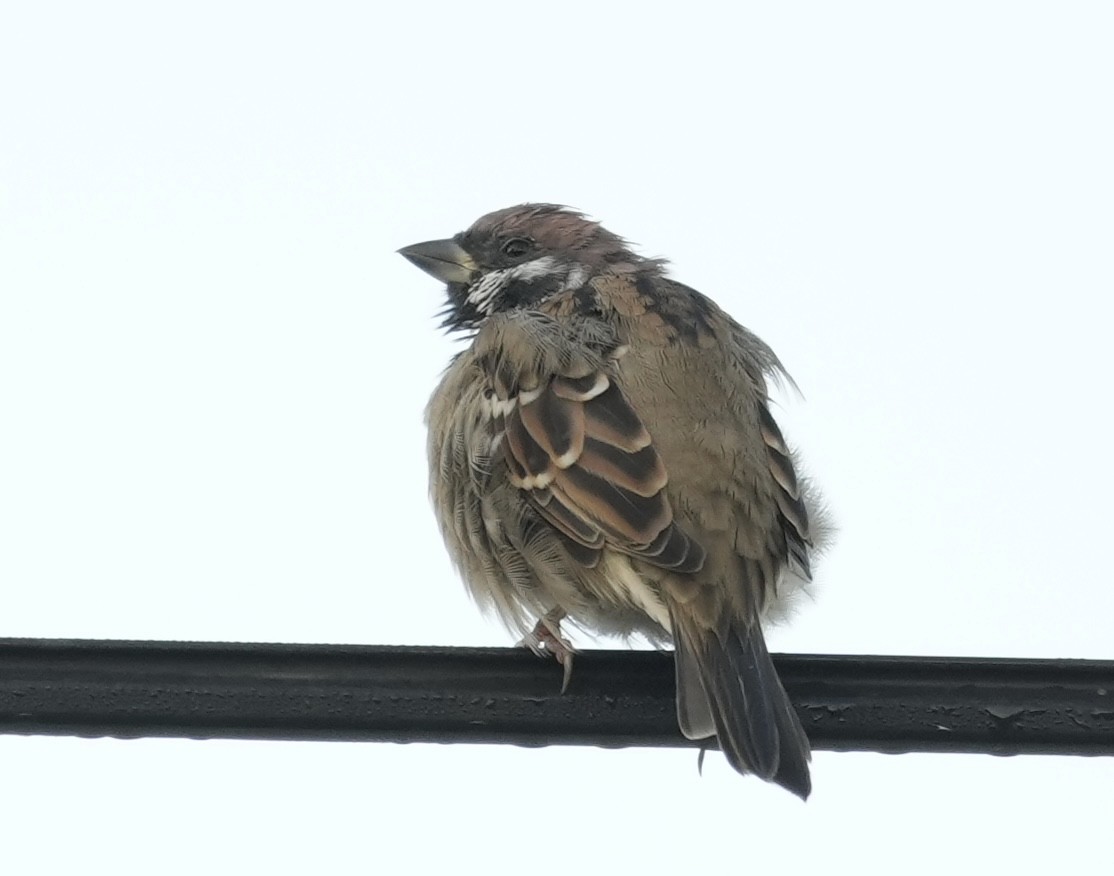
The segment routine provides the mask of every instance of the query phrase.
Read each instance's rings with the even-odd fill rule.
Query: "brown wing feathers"
[[[704,550],[675,526],[666,493],[667,474],[646,430],[610,375],[601,369],[573,376],[558,374],[539,379],[533,389],[520,389],[501,367],[489,371],[494,392],[491,400],[497,428],[504,431],[503,445],[513,484],[530,492],[532,502],[545,519],[577,547],[571,553],[587,565],[594,565],[605,543],[660,566],[690,572],[703,566]]]
[[[808,513],[802,497],[799,483],[793,466],[792,455],[777,425],[765,404],[759,404],[761,433],[766,447],[769,467],[777,486],[774,493],[782,521],[789,557],[806,576],[810,576],[809,549],[811,541]]]

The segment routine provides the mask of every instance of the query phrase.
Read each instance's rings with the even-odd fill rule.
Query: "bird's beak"
[[[469,254],[452,239],[423,242],[401,248],[398,252],[416,266],[436,278],[444,282],[466,285],[471,282],[478,270],[478,266]]]

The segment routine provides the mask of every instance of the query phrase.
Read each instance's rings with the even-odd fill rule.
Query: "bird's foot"
[[[552,656],[563,666],[563,676],[561,692],[565,692],[571,679],[573,661],[576,649],[560,632],[560,621],[564,616],[564,612],[549,614],[539,620],[531,633],[518,643],[520,647],[526,647],[539,656]]]

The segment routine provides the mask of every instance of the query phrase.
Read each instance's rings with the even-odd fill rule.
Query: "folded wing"
[[[595,566],[605,545],[663,568],[692,573],[703,567],[704,550],[676,525],[665,489],[669,477],[649,433],[617,383],[614,364],[622,351],[614,341],[591,355],[568,357],[564,364],[544,355],[515,360],[513,343],[506,344],[482,360],[490,381],[492,411],[513,484],[524,491],[545,520],[564,536],[573,556],[587,566]],[[540,341],[534,332],[529,341],[536,350]]]

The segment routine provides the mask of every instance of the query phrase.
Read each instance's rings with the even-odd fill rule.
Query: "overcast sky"
[[[0,636],[481,645],[510,644],[506,631],[477,614],[446,559],[427,502],[422,407],[455,346],[436,327],[440,288],[394,253],[403,244],[453,234],[487,211],[530,199],[572,204],[671,264],[674,276],[708,294],[775,347],[805,395],[783,398],[778,418],[826,493],[842,533],[818,571],[816,600],[770,640],[782,652],[1114,658],[1109,538],[1114,205],[1114,14],[1107,3],[689,3],[181,4],[7,4],[0,25]],[[520,873],[895,872],[1032,872],[1108,860],[1114,760],[816,753],[808,805],[708,757],[702,779],[691,751],[44,739],[0,738],[5,871],[124,873],[373,872]]]

